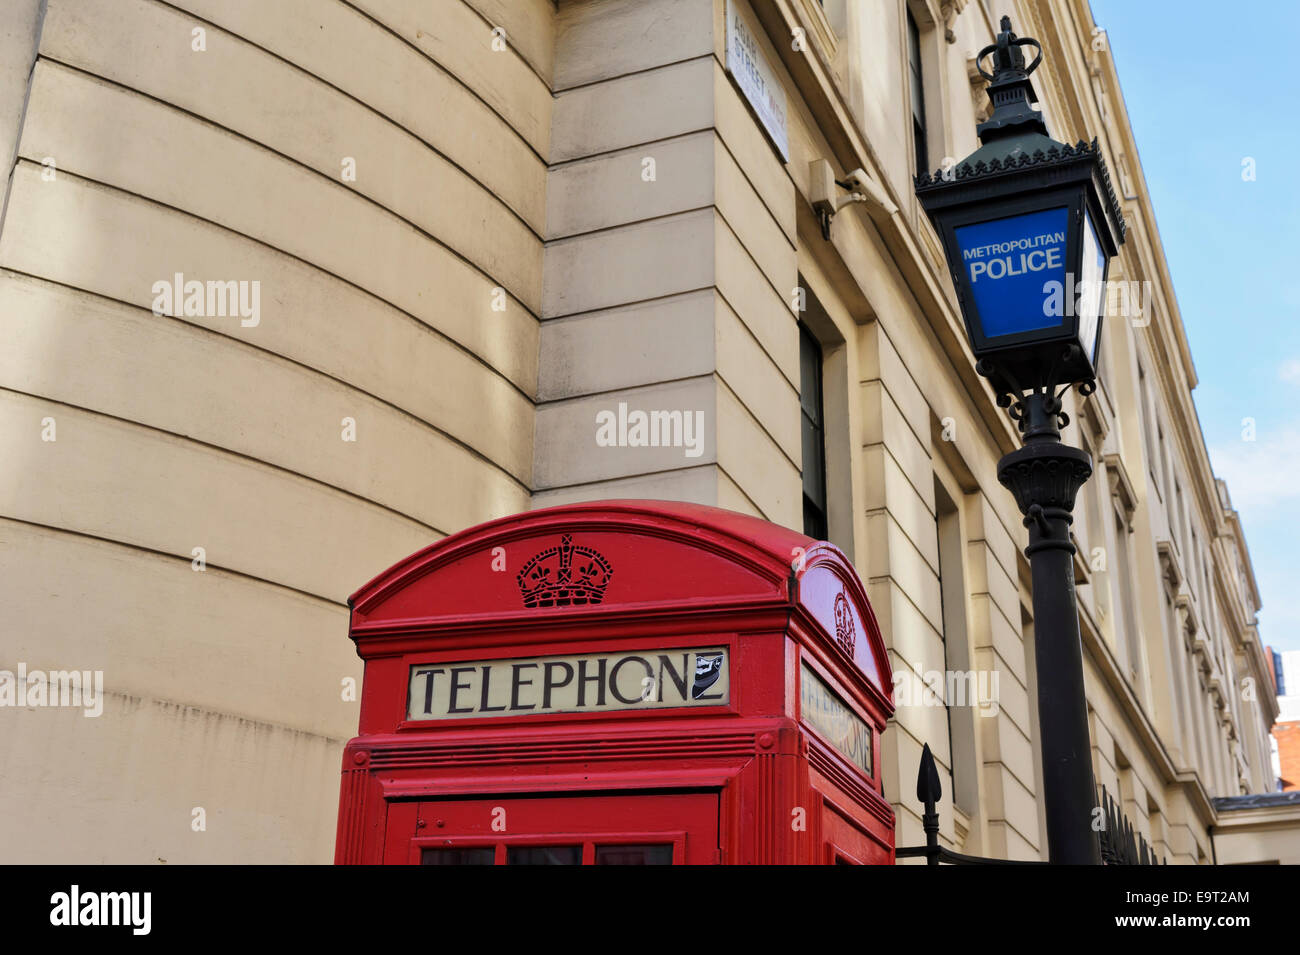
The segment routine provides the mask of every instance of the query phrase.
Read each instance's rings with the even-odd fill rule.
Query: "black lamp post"
[[[1107,265],[1124,239],[1125,224],[1096,140],[1071,146],[1049,138],[1029,77],[1042,59],[1041,44],[1030,38],[1017,38],[1005,16],[996,43],[982,50],[976,63],[993,53],[993,73],[980,66],[994,108],[991,117],[977,128],[982,147],[952,169],[916,178],[916,194],[941,238],[980,375],[987,377],[1024,436],[1024,446],[1000,459],[997,477],[1014,495],[1028,529],[1035,621],[1038,689],[1049,856],[1052,863],[1100,864],[1098,841],[1090,825],[1096,801],[1091,766],[1081,649],[1069,532],[1076,493],[1093,471],[1084,451],[1061,444],[1059,428],[1068,422],[1059,397],[1074,384],[1084,396],[1094,392]],[[1037,55],[1027,66],[1022,46],[1036,47]]]

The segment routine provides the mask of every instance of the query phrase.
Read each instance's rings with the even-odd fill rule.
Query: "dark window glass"
[[[581,865],[581,846],[516,846],[507,848],[507,865]]]
[[[595,847],[595,865],[672,865],[673,846],[669,844],[658,845],[616,845]]]
[[[805,325],[800,325],[800,375],[801,431],[803,470],[803,532],[809,536],[822,541],[827,535],[823,407],[822,352],[819,343]]]
[[[908,61],[910,77],[911,109],[913,132],[916,157],[916,171],[918,175],[930,172],[929,166],[924,101],[924,92],[919,29],[910,11],[906,13],[908,38]]]
[[[421,854],[421,865],[493,865],[495,852],[494,846],[470,848],[425,848]]]

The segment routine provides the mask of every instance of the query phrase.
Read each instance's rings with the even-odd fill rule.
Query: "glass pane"
[[[920,70],[920,51],[919,28],[910,10],[906,11],[908,43],[909,66],[918,74]]]
[[[804,413],[816,427],[822,424],[822,352],[819,344],[807,327],[800,324],[800,391],[801,407]]]
[[[824,512],[805,495],[803,495],[803,533],[819,541],[827,538],[828,534],[826,516]]]
[[[908,48],[908,60],[910,76],[910,97],[914,127],[918,134],[916,143],[919,156],[924,151],[925,133],[925,118],[921,51],[918,27],[909,10],[907,16]]]
[[[824,508],[826,501],[826,485],[823,454],[824,445],[822,432],[810,424],[807,419],[802,418],[801,439],[803,470],[802,475],[802,485],[805,495],[820,508]]]
[[[983,334],[988,339],[1063,326],[1066,321],[1065,294],[1067,271],[1068,207],[1060,207],[973,223],[953,230],[966,271],[965,280],[973,296]]]
[[[673,846],[669,844],[658,845],[615,845],[595,847],[595,865],[672,865]]]
[[[801,413],[802,476],[804,512],[804,533],[821,540],[825,538],[826,485],[823,430],[822,425],[823,396],[822,375],[822,352],[819,344],[808,328],[800,323],[800,338],[801,380],[800,385]]]
[[[581,846],[516,846],[507,848],[507,865],[581,865]]]
[[[486,865],[490,866],[494,864],[495,849],[491,846],[468,848],[427,848],[422,850],[421,857],[421,865]]]
[[[1096,367],[1096,342],[1102,307],[1105,303],[1105,289],[1103,282],[1106,266],[1106,260],[1090,217],[1085,213],[1078,311],[1079,318],[1078,335],[1080,343]]]

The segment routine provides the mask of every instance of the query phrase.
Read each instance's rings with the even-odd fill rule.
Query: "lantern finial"
[[[1008,16],[1002,16],[1000,25],[1001,30],[994,43],[981,50],[976,59],[977,70],[989,83],[987,91],[994,109],[990,118],[976,129],[981,141],[986,144],[994,140],[1033,131],[1048,135],[1041,113],[1030,105],[1038,100],[1029,77],[1042,61],[1042,45],[1033,38],[1015,36]],[[1022,46],[1033,46],[1038,54],[1027,66]],[[993,55],[993,73],[984,70],[983,60],[989,53]]]

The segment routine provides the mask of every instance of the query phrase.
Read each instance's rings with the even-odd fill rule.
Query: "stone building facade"
[[[347,595],[382,569],[440,536],[511,512],[587,498],[672,498],[728,507],[796,528],[817,526],[857,564],[906,687],[940,676],[944,700],[918,693],[901,704],[884,742],[884,774],[902,846],[922,841],[913,781],[924,742],[945,773],[944,842],[967,853],[1027,859],[1044,857],[1031,598],[1020,516],[994,471],[1018,436],[974,367],[938,244],[912,193],[913,173],[971,153],[987,102],[973,62],[1005,13],[1046,52],[1035,86],[1055,139],[1099,138],[1130,229],[1111,276],[1141,290],[1139,308],[1105,322],[1100,390],[1070,404],[1066,441],[1086,448],[1096,468],[1077,509],[1078,581],[1095,773],[1162,857],[1184,863],[1213,862],[1214,799],[1273,789],[1267,734],[1277,712],[1254,619],[1260,600],[1229,490],[1214,477],[1190,397],[1197,380],[1113,62],[1083,0],[13,0],[0,40],[0,153],[11,161],[0,228],[0,443],[0,572],[10,610],[0,666],[104,672],[104,714],[93,719],[72,708],[19,708],[0,714],[0,827],[8,861],[326,862],[332,855],[341,745],[356,729],[359,663],[347,638]],[[598,440],[596,421],[625,407],[703,421],[697,440],[625,447]],[[810,201],[814,162],[868,175],[873,199],[841,210],[825,240]],[[766,126],[728,67],[728,18],[749,37],[785,119]],[[973,674],[978,698],[954,699],[947,673]]]

